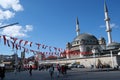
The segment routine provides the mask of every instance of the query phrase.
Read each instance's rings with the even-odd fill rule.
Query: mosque
[[[114,42],[113,43],[111,34],[112,30],[110,26],[110,19],[108,15],[108,11],[106,3],[104,3],[104,9],[105,15],[105,19],[104,19],[106,23],[106,30],[108,37],[108,42],[106,45],[106,41],[104,37],[102,37],[98,39],[93,35],[92,34],[84,33],[80,33],[79,22],[77,17],[76,22],[76,34],[77,34],[73,41],[72,42],[68,42],[66,45],[66,51],[67,49],[66,54],[67,59],[74,58],[80,58],[85,57],[89,56],[88,57],[93,55],[94,54],[98,56],[108,54],[110,54],[110,49],[114,55],[118,54],[120,47],[120,43]]]

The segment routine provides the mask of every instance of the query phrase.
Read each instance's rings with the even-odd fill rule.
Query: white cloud
[[[20,0],[0,0],[0,21],[2,21],[7,19],[7,20],[14,17],[16,12],[24,10],[23,9],[23,8],[19,1]]]
[[[28,31],[32,31],[33,29],[34,28],[30,25],[26,25],[24,29],[22,26],[15,25],[13,26],[12,26],[4,28],[2,32],[1,33],[2,35],[6,35],[14,37],[27,37],[28,36],[27,33]]]
[[[23,10],[23,6],[20,4],[20,0],[0,0],[0,26],[1,26],[6,23],[1,23],[5,20],[8,20],[14,17],[15,17],[16,12],[21,11]],[[14,37],[24,37],[28,36],[27,33],[28,32],[33,30],[33,27],[31,25],[27,25],[24,27],[23,27],[19,25],[20,26],[16,25],[12,25],[14,26],[10,26],[2,29],[0,33],[0,34],[5,35],[11,36]]]
[[[22,11],[23,9],[22,5],[19,3],[19,0],[0,0],[0,6],[5,9],[10,9],[11,8],[15,11]]]
[[[105,28],[107,26],[103,25],[98,26],[101,28]]]
[[[15,13],[12,12],[8,10],[4,11],[0,10],[0,20],[10,19],[10,18],[14,17]]]
[[[32,31],[33,29],[32,25],[27,25],[24,27],[26,27],[24,31],[25,32]]]
[[[116,24],[115,23],[111,23],[110,26],[112,28],[118,28],[120,27]],[[98,27],[103,28],[107,27],[105,26],[107,25],[101,25]]]
[[[113,23],[109,25],[112,27],[110,28],[119,28],[119,26],[117,24]]]

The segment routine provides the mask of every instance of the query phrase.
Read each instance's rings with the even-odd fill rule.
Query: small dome
[[[100,37],[99,41],[100,40],[105,40],[105,38],[104,37]]]
[[[76,38],[74,38],[74,42],[78,41],[83,42],[83,44],[88,44],[89,45],[89,44],[92,44],[93,45],[93,44],[98,44],[98,41],[96,37],[90,34],[84,33],[83,34],[80,34]],[[83,41],[84,41],[84,42]]]

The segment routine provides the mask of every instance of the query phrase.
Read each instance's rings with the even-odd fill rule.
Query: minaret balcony
[[[111,29],[107,30],[105,31],[107,32],[111,32],[113,30]]]
[[[107,19],[103,19],[106,21],[110,21],[110,18],[105,18]]]

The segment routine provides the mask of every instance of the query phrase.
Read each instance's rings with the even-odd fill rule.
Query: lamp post
[[[0,27],[0,29],[1,29],[11,26],[18,24],[19,23],[12,23],[14,24],[10,24]]]
[[[60,64],[59,60],[59,56],[57,56],[57,63]]]
[[[95,52],[96,54],[96,49],[94,47],[92,50],[94,61],[94,69],[96,69],[96,57]]]
[[[18,62],[18,58],[17,51],[16,49],[15,56],[15,65],[17,68]]]

